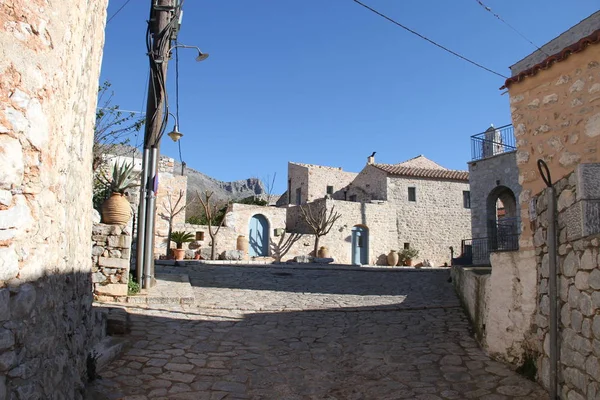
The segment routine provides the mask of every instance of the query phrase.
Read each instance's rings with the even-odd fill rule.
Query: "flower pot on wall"
[[[323,246],[319,248],[318,253],[318,257],[321,258],[330,258],[330,255],[329,250],[327,247]]]
[[[399,255],[396,250],[391,250],[389,254],[387,256],[388,265],[391,266],[395,266],[398,264],[399,260]]]
[[[180,261],[184,259],[185,253],[185,249],[172,249],[172,250],[175,260]]]
[[[131,217],[131,206],[124,194],[118,193],[112,193],[110,197],[102,204],[101,211],[102,223],[114,225],[126,225]]]
[[[411,259],[405,259],[404,261],[404,265],[407,266],[412,266],[413,260]]]

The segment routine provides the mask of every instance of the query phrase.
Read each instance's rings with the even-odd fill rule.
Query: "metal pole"
[[[546,240],[548,249],[549,265],[549,281],[548,283],[549,303],[550,357],[550,400],[558,400],[558,328],[558,317],[557,252],[556,247],[557,243],[556,228],[556,194],[553,186],[549,169],[545,161],[539,159],[537,162],[538,169],[543,180],[547,187],[548,219],[547,238]]]
[[[143,286],[144,268],[144,258],[145,254],[144,250],[145,246],[146,220],[145,218],[147,205],[146,201],[148,178],[148,166],[149,150],[145,148],[143,152],[142,167],[140,197],[138,215],[136,261],[136,279],[139,284]]]
[[[154,212],[156,196],[154,190],[156,183],[157,176],[156,161],[158,150],[154,147],[150,150],[149,165],[150,169],[149,174],[149,189],[147,192],[147,208],[145,217],[146,219],[146,231],[144,255],[145,263],[144,288],[149,288],[152,286],[153,272],[152,268],[154,257],[153,251],[154,235]]]
[[[555,225],[556,221],[556,200],[554,188],[550,186],[547,190],[548,210],[548,220],[547,240],[549,260],[549,295],[550,305],[549,309],[550,317],[550,396],[552,400],[558,399],[557,394],[558,384],[557,380],[558,360],[558,307],[557,303],[558,299],[557,290],[556,233]]]

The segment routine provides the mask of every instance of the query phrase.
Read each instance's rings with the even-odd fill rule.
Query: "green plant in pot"
[[[419,251],[411,247],[399,251],[399,255],[400,261],[406,266],[411,266],[412,264],[413,259],[417,258],[419,255]]]
[[[196,237],[191,233],[186,232],[182,231],[175,231],[171,233],[170,240],[176,243],[176,248],[172,250],[175,260],[184,260],[185,251],[182,244],[192,242]]]
[[[112,175],[109,179],[105,177],[101,178],[109,192],[111,193],[109,198],[102,203],[101,210],[102,222],[106,224],[119,225],[125,225],[130,219],[132,214],[130,204],[125,195],[127,190],[139,186],[136,180],[137,175],[133,173],[133,164],[124,163],[120,165],[115,163],[112,171]]]

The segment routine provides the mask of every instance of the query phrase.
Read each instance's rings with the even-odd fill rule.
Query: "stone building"
[[[0,5],[0,399],[72,399],[81,398],[86,380],[86,360],[93,341],[93,323],[91,282],[92,182],[92,146],[99,73],[103,48],[107,1],[42,2],[26,0],[14,0]]]
[[[556,221],[558,300],[558,397],[566,399],[595,399],[600,397],[600,266],[598,257],[600,249],[600,155],[600,16],[597,12],[511,67],[512,75],[501,89],[508,89],[516,143],[514,155],[522,194],[516,196],[521,225],[518,250],[491,253],[491,276],[470,274],[468,270],[454,271],[462,289],[461,294],[474,320],[479,321],[477,330],[484,346],[492,355],[516,363],[532,360],[537,365],[538,378],[545,387],[550,388],[549,277],[550,262],[548,228],[551,220]],[[548,215],[548,192],[536,164],[540,159],[547,163],[556,194],[557,210],[555,217]]]
[[[497,128],[491,127],[482,133],[471,136],[472,161],[468,163],[469,167],[470,200],[471,208],[471,237],[465,241],[460,251],[465,259],[459,261],[464,264],[487,265],[490,261],[490,252],[512,250],[518,249],[518,241],[521,228],[518,201],[521,192],[516,161],[516,150],[512,124]]]
[[[527,299],[528,313],[522,321],[528,329],[519,328],[518,333],[530,331],[535,350],[542,383],[547,386],[549,382],[548,343],[548,258],[546,244],[547,213],[545,213],[544,184],[538,171],[537,160],[542,158],[547,164],[558,195],[558,240],[559,246],[560,318],[559,322],[560,340],[559,384],[561,397],[572,399],[598,398],[600,394],[600,370],[598,362],[600,355],[600,288],[595,279],[600,273],[597,259],[600,224],[598,208],[600,197],[597,191],[600,175],[597,165],[600,159],[600,12],[597,12],[542,47],[543,52],[537,51],[511,67],[512,75],[503,86],[509,90],[512,117],[517,143],[516,159],[522,191],[519,199],[523,231],[517,260],[512,260],[515,269],[527,275],[520,289],[525,293],[534,293],[533,299]],[[522,340],[508,333],[508,338],[514,341]]]
[[[471,222],[470,206],[467,200],[469,195],[468,172],[448,170],[421,155],[405,162],[392,165],[375,163],[374,157],[369,157],[367,164],[359,174],[342,171],[338,168],[292,163],[288,167],[288,186],[296,196],[288,197],[289,206],[287,230],[308,232],[302,225],[300,213],[295,207],[321,199],[328,198],[327,206],[336,206],[342,216],[332,231],[346,226],[356,230],[340,239],[344,245],[340,247],[325,236],[324,241],[340,250],[332,253],[337,260],[350,263],[385,264],[385,256],[391,249],[399,250],[410,246],[420,251],[419,260],[429,260],[434,264],[442,264],[450,261],[450,246],[459,248],[461,238],[470,236]],[[362,235],[369,245],[364,256],[352,246],[359,245],[355,235]],[[347,213],[341,212],[342,206]]]

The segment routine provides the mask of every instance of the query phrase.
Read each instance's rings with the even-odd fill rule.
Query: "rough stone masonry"
[[[0,399],[81,399],[93,322],[90,268],[92,179],[91,162],[93,129],[106,14],[107,0],[56,2],[37,0],[0,1]]]

